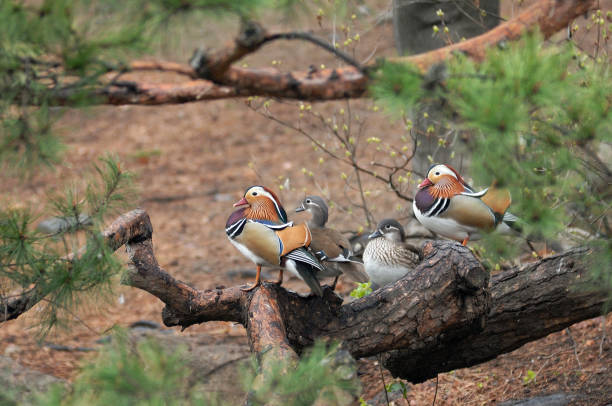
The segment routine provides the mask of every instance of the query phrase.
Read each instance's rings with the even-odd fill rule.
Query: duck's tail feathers
[[[317,278],[315,274],[315,270],[311,265],[300,262],[296,262],[296,270],[300,276],[309,287],[314,294],[320,297],[324,296],[323,295],[323,291]]]
[[[520,218],[509,212],[505,212],[501,217],[501,221],[499,222],[496,230],[503,234],[512,234],[510,235],[522,234],[523,229],[522,228]]]
[[[318,259],[305,248],[298,248],[286,254],[285,257],[293,260],[297,263],[303,263],[308,265],[316,269],[321,271],[325,270],[325,266],[320,263]]]
[[[286,258],[292,260],[295,265],[295,270],[308,286],[314,294],[321,297],[323,296],[323,292],[316,274],[319,272],[326,271],[326,267],[321,264],[310,252],[303,248],[300,248],[292,251],[286,255]]]

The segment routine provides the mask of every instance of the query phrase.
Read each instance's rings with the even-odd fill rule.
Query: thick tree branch
[[[471,366],[490,360],[503,353],[512,351],[526,343],[563,329],[577,322],[601,315],[608,296],[604,290],[595,290],[588,269],[589,250],[582,248],[578,248],[561,254],[549,257],[521,268],[508,270],[493,276],[491,283],[492,306],[487,317],[485,329],[459,337],[451,343],[441,342],[433,347],[426,353],[411,348],[391,352],[385,356],[385,365],[395,375],[417,383],[433,377],[438,373]]]
[[[442,334],[448,337],[462,336],[468,331],[481,328],[489,305],[489,276],[469,250],[454,243],[436,242],[427,245],[423,262],[398,282],[376,291],[368,296],[345,305],[325,308],[304,303],[301,297],[294,295],[287,295],[288,300],[281,301],[288,327],[289,339],[297,346],[311,345],[314,339],[321,337],[344,342],[351,354],[357,357],[369,356],[396,348],[411,347],[425,349]]]
[[[232,97],[259,96],[289,98],[307,100],[330,100],[348,98],[357,98],[365,96],[369,80],[358,67],[350,66],[334,69],[311,69],[307,71],[294,71],[285,73],[273,68],[250,69],[231,66],[237,60],[257,50],[269,38],[275,38],[284,34],[268,34],[260,26],[245,29],[232,46],[213,52],[198,52],[192,59],[192,67],[166,62],[146,62],[136,61],[132,63],[131,70],[150,69],[173,72],[204,79],[177,84],[151,84],[143,82],[129,82],[131,86],[111,85],[95,92],[100,96],[100,104],[172,104]],[[430,67],[447,59],[455,53],[463,53],[478,60],[483,60],[487,48],[506,41],[517,39],[526,32],[537,27],[546,39],[567,26],[573,20],[596,6],[596,0],[539,0],[516,17],[477,37],[439,49],[416,55],[389,59],[394,62],[414,64],[424,71]],[[67,101],[67,94],[59,94],[58,102]]]
[[[18,318],[19,316],[27,311],[36,304],[39,300],[38,298],[39,294],[38,290],[34,287],[20,294],[8,298],[0,297],[0,323],[6,321]]]
[[[388,59],[392,62],[414,64],[424,71],[430,67],[447,59],[454,53],[463,53],[478,61],[482,61],[488,48],[506,41],[516,40],[533,28],[537,27],[544,38],[548,38],[569,25],[575,19],[596,6],[597,2],[593,0],[540,0],[527,8],[516,17],[479,36],[452,45],[428,52],[416,55]]]
[[[293,368],[297,363],[299,357],[288,341],[284,321],[278,303],[278,290],[272,289],[269,285],[265,285],[255,291],[248,307],[248,315],[246,321],[247,333],[251,350],[256,355],[259,365],[259,371],[252,388],[253,392],[260,386],[265,385],[266,379],[283,360],[285,369]],[[283,401],[276,393],[272,399],[266,399],[266,404],[273,405],[284,405]]]
[[[152,228],[148,215],[143,210],[135,210],[118,218],[104,233],[105,240],[113,250],[125,244],[132,263],[122,282],[153,294],[166,304],[162,314],[165,325],[186,327],[211,320],[236,321],[246,326],[252,350],[266,363],[264,353],[295,362],[297,352],[321,338],[342,342],[354,357],[384,354],[386,366],[396,375],[416,382],[433,377],[437,373],[480,363],[577,322],[601,314],[607,293],[593,285],[588,272],[589,250],[575,249],[520,268],[505,271],[493,277],[489,287],[489,276],[469,250],[453,242],[436,241],[425,244],[423,262],[399,281],[368,296],[342,306],[342,300],[329,287],[325,287],[323,298],[312,296],[304,297],[273,284],[266,284],[251,292],[244,292],[238,287],[200,291],[172,277],[159,266],[155,258],[151,241]]]
[[[273,284],[266,284],[254,293],[246,293],[237,288],[197,291],[173,279],[159,268],[152,256],[149,240],[139,241],[135,239],[128,245],[143,245],[146,261],[141,260],[142,255],[131,247],[129,252],[138,273],[148,283],[130,283],[160,297],[167,305],[163,314],[165,324],[184,326],[214,320],[230,320],[246,324],[252,348],[258,354],[266,347],[292,358],[293,350],[300,350],[320,338],[342,341],[354,357],[384,353],[387,367],[396,375],[417,382],[430,378],[437,373],[480,363],[579,321],[600,315],[607,295],[603,290],[593,290],[588,273],[588,250],[577,249],[519,268],[506,271],[494,276],[489,293],[488,275],[468,249],[451,242],[430,242],[424,247],[424,261],[403,279],[368,296],[345,305],[328,287],[321,298],[312,296],[304,297]],[[151,269],[154,275],[147,276]],[[163,277],[155,276],[159,271]],[[174,290],[177,294],[168,296]]]

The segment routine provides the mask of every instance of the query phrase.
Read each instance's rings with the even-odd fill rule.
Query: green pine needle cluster
[[[43,336],[52,327],[75,319],[74,313],[83,303],[110,292],[113,279],[122,269],[122,265],[105,243],[101,233],[106,218],[127,207],[133,199],[135,193],[130,173],[121,170],[115,158],[105,157],[100,159],[100,164],[94,166],[93,174],[83,179],[85,186],[72,185],[62,194],[57,194],[51,198],[49,210],[36,214],[29,208],[4,208],[0,212],[0,294],[3,300],[13,295],[32,294],[35,301],[41,301],[40,324]],[[48,231],[39,220],[43,214],[59,225]]]
[[[85,365],[69,390],[61,386],[54,387],[47,393],[39,396],[39,406],[70,406],[89,405],[93,406],[112,405],[164,405],[168,406],[189,405],[213,405],[218,403],[206,398],[206,394],[198,390],[190,384],[191,369],[186,365],[185,349],[179,348],[169,351],[151,338],[134,344],[124,332],[120,331],[113,335],[111,343],[103,348],[95,360]]]
[[[58,385],[47,392],[38,396],[37,406],[120,405],[171,405],[211,406],[224,404],[222,399],[213,398],[211,394],[205,392],[191,378],[194,373],[187,363],[188,355],[183,347],[170,350],[153,339],[147,339],[134,343],[125,331],[117,330],[112,336],[112,341],[103,348],[95,359],[84,366],[70,388]],[[265,380],[264,386],[255,387],[256,363],[242,365],[245,373],[244,390],[249,393],[251,405],[267,404],[273,396],[287,406],[301,406],[312,405],[319,400],[329,404],[346,404],[360,391],[354,361],[336,346],[329,346],[323,343],[316,343],[312,348],[308,349],[295,368],[289,368],[280,361],[272,369],[270,379]]]
[[[256,405],[264,405],[273,397],[279,400],[278,404],[301,406],[313,405],[318,399],[327,404],[341,404],[350,403],[350,398],[357,395],[360,390],[359,381],[356,374],[356,366],[351,356],[345,350],[341,350],[338,345],[330,345],[324,342],[316,342],[313,347],[309,348],[302,356],[296,368],[280,360],[266,371],[266,379],[258,385],[255,385],[255,376],[252,372],[257,370],[257,365],[254,359],[251,371],[245,378],[245,386],[249,391],[251,404]]]
[[[444,69],[436,67],[435,80],[416,74],[413,67],[402,65],[383,65],[373,93],[397,111],[415,108],[418,103],[437,100],[444,110],[444,114],[460,128],[469,131],[471,147],[473,151],[470,174],[482,188],[493,185],[510,189],[513,200],[510,211],[519,217],[523,235],[535,239],[556,239],[562,231],[575,229],[584,230],[582,243],[592,245],[596,256],[609,257],[612,250],[609,227],[612,168],[597,152],[609,155],[612,144],[612,76],[608,65],[581,58],[571,45],[561,46],[545,45],[540,36],[532,34],[504,47],[492,47],[483,62],[477,63],[467,57],[457,56],[450,60]],[[496,260],[501,256],[516,255],[520,243],[512,244],[496,235],[492,235],[481,242],[481,250]],[[610,271],[608,267],[597,267],[599,273]]]

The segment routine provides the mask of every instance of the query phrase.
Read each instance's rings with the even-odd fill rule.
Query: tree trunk
[[[437,0],[393,0],[393,20],[394,36],[397,50],[400,55],[421,53],[446,46],[448,41],[460,42],[462,38],[469,38],[480,35],[493,28],[500,22],[499,13],[499,0],[482,0],[478,1],[470,0],[443,1]],[[437,35],[433,35],[433,25],[439,26],[440,31]],[[443,26],[448,27],[449,33],[443,33]],[[438,10],[442,10],[443,15],[439,15]]]

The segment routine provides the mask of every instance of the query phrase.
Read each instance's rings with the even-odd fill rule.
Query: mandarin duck
[[[414,250],[405,243],[405,235],[404,230],[398,221],[391,219],[384,219],[377,226],[376,231],[369,235],[369,241],[364,250],[363,257],[365,269],[371,281],[379,287],[392,283],[402,278],[407,272],[415,267],[419,260],[419,255]]]
[[[347,238],[337,231],[325,226],[328,219],[328,207],[325,201],[319,196],[306,196],[295,210],[297,212],[307,211],[311,214],[311,218],[307,223],[311,233],[312,237],[310,248],[326,266],[328,270],[332,270],[332,274],[328,275],[324,272],[320,273],[321,276],[335,276],[336,278],[332,286],[335,287],[338,277],[340,273],[346,274],[349,278],[356,282],[363,283],[369,280],[368,276],[364,269],[363,264],[354,258],[351,245]]]
[[[495,230],[510,234],[512,225],[519,218],[506,211],[512,202],[509,191],[492,186],[480,192],[475,192],[464,180],[455,169],[448,165],[440,164],[434,164],[430,168],[424,181],[418,185],[418,191],[413,202],[414,213],[419,222],[428,229],[444,237],[458,241],[465,245],[470,240],[480,239],[483,233]]]
[[[316,295],[321,297],[323,293],[316,274],[327,269],[307,249],[311,240],[311,234],[306,224],[295,225],[287,220],[287,214],[276,195],[268,188],[261,186],[251,186],[245,193],[242,199],[233,205],[238,208],[229,217],[226,224],[226,232],[231,243],[245,256],[255,263],[257,267],[255,284],[244,291],[250,291],[260,285],[261,270],[262,266],[278,267],[280,271],[278,284],[282,284],[283,272],[286,269],[304,281]]]

